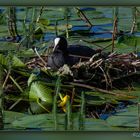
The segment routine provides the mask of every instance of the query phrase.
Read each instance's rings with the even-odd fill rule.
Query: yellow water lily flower
[[[67,100],[71,97],[69,95],[65,95],[61,100],[62,100],[59,105],[61,108],[62,106],[63,111],[66,112],[66,106]]]

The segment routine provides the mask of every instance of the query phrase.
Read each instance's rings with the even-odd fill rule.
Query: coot
[[[69,64],[67,65],[71,66],[79,62],[80,60],[80,56],[85,59],[82,60],[84,60],[91,57],[96,53],[99,51],[97,50],[95,50],[86,46],[80,45],[68,45],[68,43],[66,39],[67,38],[61,37],[63,36],[59,36],[55,38],[53,43],[53,47],[52,54],[48,56],[48,66],[51,67],[51,68],[56,70],[63,66],[65,64]]]

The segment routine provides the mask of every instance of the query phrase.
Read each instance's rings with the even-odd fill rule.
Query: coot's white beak
[[[60,41],[60,38],[59,37],[55,38],[54,43],[53,53],[56,49],[57,49],[59,41]]]

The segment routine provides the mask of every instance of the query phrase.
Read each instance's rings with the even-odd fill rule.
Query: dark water
[[[96,16],[98,21],[99,20],[101,19],[101,20],[98,24],[94,24],[94,20],[93,23],[93,27],[89,28],[86,23],[87,22],[83,23],[86,25],[75,25],[77,24],[79,20],[78,19],[76,24],[76,20],[74,24],[72,24],[72,29],[71,27],[70,31],[77,32],[87,31],[86,34],[86,35],[90,37],[90,39],[99,39],[112,38],[112,34],[111,31],[113,28],[113,8],[101,8],[89,7],[85,7],[80,9],[84,12],[85,12],[85,15],[87,15],[88,18]],[[129,19],[132,19],[132,15],[128,13],[128,15],[126,10],[132,11],[131,10],[131,8],[123,8],[125,9],[120,8],[120,12],[119,17],[120,15],[120,21],[122,21],[122,20],[126,22],[128,21],[129,23]],[[47,31],[44,35],[43,37],[44,41],[49,41],[53,39],[56,36],[55,31]],[[23,20],[22,18],[18,16],[17,18],[17,22],[18,28],[22,28]],[[21,7],[16,7],[17,15],[21,13],[25,12],[25,8]],[[55,27],[55,23],[54,17],[55,16],[57,15],[53,14],[52,17],[50,15],[48,19],[51,21],[53,20],[50,24],[50,25],[54,24],[53,26]],[[102,22],[102,18],[101,18],[103,16],[105,20],[108,18],[112,19],[111,22],[106,23]],[[70,25],[71,24],[71,20],[73,17],[73,15],[77,13],[72,12],[75,13],[72,15],[71,16],[69,20]],[[31,20],[31,18],[29,18],[27,19],[26,20],[27,25]],[[80,38],[79,35],[73,35],[75,36],[70,36],[75,38],[77,37]],[[0,37],[0,41],[5,41],[3,37]],[[5,9],[6,8],[1,8],[1,12],[3,12]],[[60,15],[60,11],[58,12],[56,12],[56,14]],[[91,12],[90,14],[86,14],[86,11],[87,12]],[[65,30],[64,29],[61,33],[65,32]],[[139,35],[140,33],[136,33],[136,35]],[[94,18],[95,22],[96,22],[96,17],[95,20]],[[101,16],[101,17],[98,15],[103,15]],[[51,11],[54,12],[56,11]],[[58,18],[59,20],[59,15]],[[59,35],[61,35],[60,33]],[[47,14],[47,11],[46,12]],[[126,16],[123,16],[124,15]],[[121,18],[122,17],[124,18]]]

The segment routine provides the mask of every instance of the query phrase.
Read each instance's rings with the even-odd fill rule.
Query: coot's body
[[[69,45],[67,49],[69,54],[81,56],[88,57],[92,57],[96,52],[96,51],[86,46],[80,45]]]

